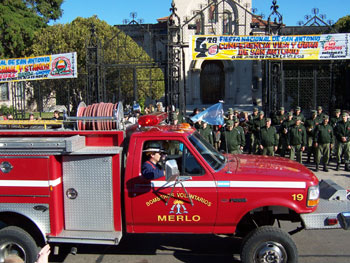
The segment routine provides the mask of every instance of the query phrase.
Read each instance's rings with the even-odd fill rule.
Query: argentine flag
[[[203,121],[204,121],[211,125],[223,125],[224,123],[224,113],[222,103],[219,103],[215,104],[205,110],[190,118],[193,122],[194,123],[200,120]]]

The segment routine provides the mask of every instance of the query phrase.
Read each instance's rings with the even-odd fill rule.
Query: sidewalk
[[[303,165],[308,168],[317,176],[319,180],[323,180],[330,179],[345,189],[350,189],[350,171],[345,171],[344,168],[344,164],[341,164],[339,171],[335,170],[336,166],[335,162],[333,161],[332,160],[328,166],[329,172],[324,172],[323,169],[323,165],[320,165],[319,170],[318,172],[315,172],[315,163],[307,164],[305,159]]]

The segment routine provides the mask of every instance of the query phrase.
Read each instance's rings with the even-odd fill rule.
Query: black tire
[[[241,259],[242,263],[272,262],[275,263],[298,263],[298,255],[297,248],[294,242],[288,234],[281,230],[277,228],[269,226],[262,226],[252,231],[244,240],[242,246],[241,255]]]
[[[4,228],[0,230],[0,262],[4,262],[4,259],[10,255],[19,256],[23,261],[27,263],[31,263],[35,262],[37,258],[38,248],[34,240],[27,232],[22,229],[18,227],[13,226],[9,226]]]

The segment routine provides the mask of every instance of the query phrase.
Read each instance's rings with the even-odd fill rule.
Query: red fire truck
[[[108,106],[115,114],[106,114],[107,105],[92,105],[79,109],[77,117],[68,119],[75,122],[73,126],[50,129],[31,129],[24,123],[2,121],[0,135],[0,263],[10,254],[17,254],[27,263],[35,261],[38,248],[46,243],[95,244],[118,245],[124,234],[129,233],[233,234],[243,238],[241,253],[241,262],[298,262],[297,247],[288,233],[275,226],[274,222],[284,220],[301,223],[294,233],[303,229],[316,229],[349,228],[350,207],[346,197],[346,190],[330,181],[319,182],[316,176],[301,164],[284,158],[247,155],[231,155],[218,152],[187,124],[169,125],[164,123],[167,117],[166,113],[151,114],[140,117],[138,123],[122,128],[119,112],[123,109],[119,106]],[[141,173],[141,166],[144,160],[144,148],[147,142],[160,142],[167,152],[165,163],[166,176],[153,180],[146,180]],[[47,125],[40,120],[35,125]]]

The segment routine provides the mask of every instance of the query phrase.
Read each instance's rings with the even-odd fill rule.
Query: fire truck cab
[[[274,221],[285,220],[300,223],[300,229],[310,229],[349,228],[350,209],[345,190],[331,182],[319,182],[316,176],[301,164],[283,158],[246,155],[231,155],[218,152],[193,129],[188,124],[170,125],[163,123],[168,118],[165,112],[140,117],[139,123],[122,129],[113,129],[113,125],[104,122],[121,120],[86,116],[70,120],[75,122],[75,127],[44,130],[3,128],[0,132],[0,248],[0,263],[10,254],[16,254],[26,262],[35,262],[38,246],[43,246],[45,242],[118,245],[124,233],[177,233],[200,234],[234,234],[243,238],[241,258],[242,262],[260,262],[268,257],[277,262],[297,262],[298,256],[296,247],[289,234],[274,226]],[[141,166],[146,160],[144,149],[149,142],[158,142],[167,154],[161,157],[166,176],[149,181],[141,174]],[[84,123],[90,120],[96,122],[88,130]]]

